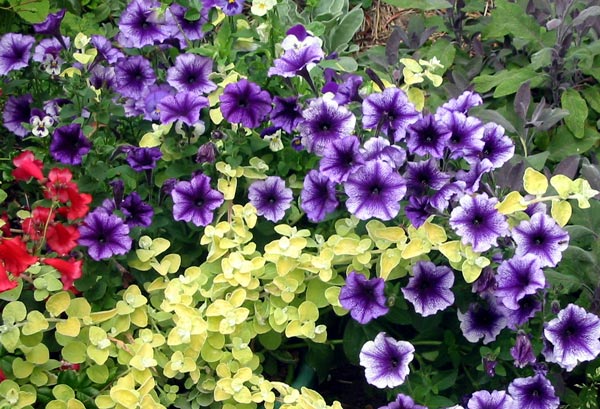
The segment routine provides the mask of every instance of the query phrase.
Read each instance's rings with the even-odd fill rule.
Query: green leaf
[[[527,14],[522,6],[517,3],[511,3],[506,0],[497,0],[495,4],[496,8],[492,11],[490,22],[483,27],[482,36],[483,40],[498,39],[503,39],[506,34],[513,38],[517,38],[529,42],[541,42],[540,30],[540,26],[532,16]]]
[[[550,155],[549,158],[554,161],[559,161],[569,156],[583,154],[595,146],[600,139],[600,134],[596,130],[589,126],[585,127],[583,138],[577,138],[568,130],[566,126],[561,126],[557,128],[555,136],[551,140],[548,149]]]
[[[2,189],[0,189],[0,203],[3,203],[7,197],[8,196],[6,192]]]
[[[574,88],[569,88],[561,95],[561,107],[569,111],[569,115],[564,119],[568,129],[572,132],[575,137],[580,139],[584,137],[585,126],[588,115],[588,108],[586,103],[582,96]]]
[[[104,384],[108,380],[109,374],[108,368],[104,365],[93,365],[86,369],[86,373],[92,382],[99,384]]]
[[[49,0],[38,0],[34,1],[22,0],[8,0],[12,8],[19,16],[25,20],[30,23],[38,23],[44,21],[49,12]]]
[[[24,320],[26,316],[27,312],[25,304],[20,301],[13,301],[5,306],[2,312],[2,318],[5,325],[10,325]]]
[[[39,332],[43,331],[48,328],[49,325],[48,322],[42,313],[38,311],[30,311],[27,316],[27,320],[26,324],[22,327],[22,333],[25,335],[30,335]]]
[[[583,97],[584,97],[588,104],[592,109],[598,113],[600,113],[600,88],[596,86],[585,88],[582,92]]]
[[[455,45],[451,42],[447,40],[443,39],[438,39],[430,46],[426,53],[426,59],[430,60],[434,57],[438,58],[440,62],[444,67],[435,71],[438,74],[442,75],[453,65],[456,54],[456,50]]]
[[[86,346],[83,342],[75,341],[70,343],[62,348],[62,355],[65,360],[71,363],[83,363],[86,359]]]
[[[49,351],[45,344],[38,344],[28,351],[25,354],[27,361],[37,365],[43,365],[47,363],[50,358],[49,355]]]
[[[565,226],[569,220],[572,214],[572,208],[569,202],[565,201],[553,201],[551,209],[551,215],[561,227]]]
[[[396,7],[407,9],[416,9],[426,11],[430,10],[434,10],[447,9],[452,7],[452,5],[449,1],[443,0],[421,0],[417,1],[413,0],[384,0],[384,2]]]
[[[339,23],[333,30],[330,36],[330,47],[331,51],[341,51],[345,49],[355,34],[360,28],[363,22],[364,16],[363,10],[359,7],[355,7],[341,19]]]
[[[355,72],[358,68],[358,64],[354,58],[348,57],[341,57],[334,60],[323,60],[319,62],[319,66],[323,68],[330,68],[338,71],[347,72]]]

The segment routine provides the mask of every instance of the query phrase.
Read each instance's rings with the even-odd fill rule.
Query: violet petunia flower
[[[465,182],[461,181],[453,181],[455,182],[448,183],[443,186],[436,192],[430,197],[429,203],[436,209],[441,212],[445,211],[449,205],[451,200],[455,200],[456,198],[461,197],[464,193],[466,186]]]
[[[361,366],[365,367],[365,376],[368,383],[378,388],[395,387],[403,384],[409,373],[409,364],[413,360],[415,349],[411,343],[404,341],[398,341],[388,336],[384,332],[380,332],[373,341],[366,342],[361,349],[359,356]]]
[[[372,320],[388,313],[389,309],[386,304],[386,298],[384,292],[385,281],[381,278],[376,278],[368,279],[362,274],[352,271],[347,275],[345,284],[341,289],[339,296],[339,300],[342,307],[350,311],[352,318],[361,324],[366,324]]]
[[[64,164],[73,165],[81,165],[83,156],[91,150],[92,142],[88,139],[84,135],[80,124],[74,123],[75,124],[65,125],[55,129],[53,133],[52,140],[50,144],[50,152],[52,157],[56,160]]]
[[[545,276],[537,257],[530,255],[526,255],[522,257],[515,257],[509,260],[504,261],[497,269],[498,273],[496,277],[497,287],[495,291],[495,295],[502,303],[506,307],[511,310],[518,310],[519,306],[518,302],[525,296],[534,294],[540,289],[544,288],[546,283]]]
[[[288,133],[292,133],[300,123],[303,120],[301,107],[297,97],[283,97],[275,96],[273,100],[274,106],[270,114],[270,118],[273,125],[279,127]]]
[[[160,113],[160,119],[161,123],[166,124],[180,121],[190,126],[194,125],[200,121],[200,113],[201,109],[209,106],[209,102],[207,98],[191,92],[181,92],[174,95],[169,95],[161,99],[157,106]]]
[[[46,18],[43,22],[33,24],[33,28],[35,32],[39,34],[43,34],[51,36],[60,36],[60,27],[61,23],[65,16],[66,9],[62,9],[57,12],[48,14]]]
[[[408,162],[404,176],[407,186],[407,190],[410,195],[415,195],[419,196],[426,195],[432,191],[438,191],[447,184],[450,179],[449,175],[440,171],[437,160],[431,159],[426,161],[414,162]]]
[[[509,137],[505,135],[505,131],[503,127],[494,123],[486,123],[483,128],[483,133],[482,140],[484,144],[481,149],[475,148],[467,148],[465,151],[465,159],[472,164],[484,159],[489,160],[493,168],[499,168],[514,156],[515,147],[514,143]]]
[[[594,360],[600,353],[600,318],[594,314],[588,312],[583,308],[574,304],[569,304],[567,307],[559,312],[557,317],[546,324],[544,331],[544,336],[549,342],[552,348],[551,352],[553,359],[552,361],[557,363],[568,371],[572,371],[579,362]]]
[[[97,261],[109,258],[115,255],[123,255],[129,252],[132,244],[132,240],[129,236],[129,227],[118,216],[109,213],[102,209],[97,209],[87,215],[84,220],[84,224],[79,227],[80,236],[79,240],[79,244],[88,247],[88,253],[92,259]]]
[[[462,113],[466,115],[470,109],[476,106],[482,105],[483,103],[482,97],[478,94],[472,91],[466,91],[456,98],[454,98],[445,103],[438,109],[438,114],[442,111],[454,111]]]
[[[144,113],[144,119],[152,121],[160,121],[160,117],[161,111],[159,107],[159,104],[162,100],[164,98],[175,93],[173,88],[167,84],[163,84],[159,85],[154,85],[148,88],[144,93],[143,99]]]
[[[137,172],[140,172],[154,169],[157,163],[162,157],[162,153],[159,148],[155,147],[131,147],[126,151],[127,155],[126,160],[130,167]]]
[[[31,104],[33,101],[33,97],[29,94],[28,94],[17,97],[10,96],[4,106],[3,114],[3,123],[4,127],[19,137],[25,137],[30,131],[21,124],[24,123],[29,123],[31,118]]]
[[[156,43],[161,43],[167,39],[175,32],[176,28],[171,13],[167,10],[163,13],[159,13],[161,6],[160,2],[152,0],[132,0],[121,14],[118,24],[120,32],[118,38],[121,45],[128,48],[139,48]]]
[[[189,181],[181,181],[176,183],[171,191],[171,195],[173,199],[173,216],[176,221],[183,221],[190,222],[197,226],[206,226],[213,221],[214,211],[225,201],[222,193],[211,188],[210,183],[210,178],[202,173],[198,173]]]
[[[218,86],[208,78],[212,72],[213,62],[210,58],[194,54],[180,54],[176,59],[174,66],[170,67],[167,72],[167,82],[180,92],[191,92],[201,94],[207,94],[215,90]]]
[[[260,86],[245,79],[242,79],[235,83],[228,84],[220,97],[220,109],[225,119],[231,123],[238,123],[248,128],[255,128],[259,126],[272,109],[271,98],[268,92],[260,88]]]
[[[469,171],[460,170],[456,172],[456,179],[465,183],[465,187],[464,191],[468,194],[472,194],[479,191],[481,179],[483,175],[489,172],[493,169],[492,163],[487,159],[483,159],[483,160],[472,163]]]
[[[126,196],[121,205],[120,209],[123,213],[125,217],[125,222],[130,228],[137,227],[149,227],[152,223],[152,219],[154,212],[153,207],[149,204],[143,201],[137,192],[133,192]]]
[[[116,90],[123,96],[135,99],[140,98],[145,90],[156,82],[156,76],[150,62],[141,55],[121,59],[117,63],[115,69],[115,75],[117,86]]]
[[[433,115],[428,114],[408,126],[406,139],[408,151],[412,154],[423,156],[429,155],[433,158],[440,159],[444,156],[444,149],[451,135],[451,132],[442,121],[437,121]]]
[[[386,135],[393,137],[393,141],[397,142],[405,137],[406,131],[408,127],[419,119],[420,115],[413,104],[409,101],[405,92],[398,88],[386,88],[383,92],[377,93],[373,93],[363,100],[362,107],[363,114],[362,123],[363,127],[367,129],[378,129]]]
[[[211,8],[204,4],[200,11],[200,18],[194,21],[189,20],[184,17],[188,9],[176,3],[172,3],[169,7],[177,26],[177,30],[172,35],[180,42],[180,48],[185,49],[188,40],[191,41],[198,40],[204,38],[205,33],[203,32],[202,28],[204,24],[208,23],[209,9]],[[204,0],[202,3],[206,3]]]
[[[17,33],[5,33],[0,39],[0,75],[6,75],[11,71],[21,69],[28,66],[32,48],[35,41],[34,37],[29,35],[24,35]]]
[[[498,202],[496,198],[489,198],[486,193],[474,196],[463,196],[460,200],[460,206],[453,209],[451,213],[449,222],[451,227],[461,238],[462,243],[472,245],[474,251],[481,252],[488,250],[496,244],[498,238],[509,234],[509,226],[505,216],[498,212],[496,205]]]
[[[359,149],[360,147],[360,140],[354,135],[342,138],[336,143],[331,145],[331,148],[325,151],[323,156],[320,161],[319,167],[319,171],[333,182],[337,183],[341,183],[346,181],[353,170],[365,163],[363,156]]]
[[[292,190],[286,187],[283,179],[277,176],[270,176],[265,179],[253,182],[249,187],[248,196],[250,202],[257,210],[257,214],[264,217],[268,220],[274,222],[280,221],[284,217],[286,210],[290,208],[293,197]]]
[[[515,367],[524,368],[525,366],[534,364],[536,361],[531,341],[529,335],[521,331],[519,331],[516,337],[515,344],[510,350],[511,355],[513,358]]]
[[[430,199],[426,196],[420,196],[408,195],[408,203],[405,205],[404,212],[406,216],[412,225],[416,228],[421,227],[427,220],[431,215],[435,213],[435,209],[430,205]]]
[[[399,393],[395,400],[384,406],[377,408],[380,409],[427,409],[426,407],[415,403],[413,399],[410,396]]]
[[[302,71],[309,70],[318,62],[323,59],[325,55],[321,47],[317,44],[314,44],[298,49],[293,48],[285,51],[283,55],[273,61],[274,66],[269,68],[268,73],[268,77],[276,75],[288,78],[294,77]]]
[[[467,404],[467,409],[514,409],[513,404],[513,400],[511,396],[507,395],[505,391],[499,391],[495,390],[491,392],[485,390],[481,390],[473,393]]]
[[[517,310],[510,310],[507,319],[507,324],[508,328],[515,330],[519,327],[523,325],[536,315],[537,312],[541,311],[542,305],[540,301],[536,295],[527,295],[521,299],[517,303],[519,307]]]
[[[316,170],[311,170],[305,177],[302,191],[300,196],[301,202],[300,207],[307,215],[308,219],[312,222],[317,223],[325,219],[325,217],[336,209],[339,203],[336,197],[335,183]]]
[[[437,266],[433,263],[428,261],[418,261],[413,268],[413,276],[410,278],[407,286],[401,289],[405,299],[413,305],[417,313],[423,316],[427,316],[435,314],[439,311],[443,310],[454,303],[454,295],[451,290],[454,280],[454,275],[451,269],[445,266]]]
[[[388,164],[382,161],[370,161],[356,169],[349,177],[344,185],[344,189],[347,196],[346,207],[353,215],[362,220],[366,220],[372,218],[377,218],[381,220],[390,220],[397,216],[400,210],[400,205],[399,201],[403,198],[406,192],[406,184],[404,179]]]
[[[497,336],[506,326],[507,321],[506,316],[506,310],[497,304],[492,297],[488,297],[477,303],[471,303],[467,311],[463,314],[459,309],[458,316],[460,323],[460,328],[464,336],[469,342],[476,343],[483,337],[483,344],[487,344],[495,340]]]
[[[107,38],[101,35],[95,34],[90,37],[92,45],[95,47],[98,52],[98,56],[110,64],[114,64],[120,59],[126,57],[119,49],[115,48]]]
[[[515,255],[520,256],[527,254],[532,254],[538,258],[542,267],[555,267],[562,258],[562,252],[568,247],[569,239],[568,233],[561,228],[554,219],[546,214],[538,212],[532,215],[529,221],[523,221],[512,230],[512,237],[517,246]]]
[[[554,388],[548,379],[543,374],[538,374],[533,376],[525,378],[518,378],[513,380],[508,387],[508,392],[513,398],[515,403],[515,407],[521,409],[557,409],[559,406],[559,399],[555,394]]]
[[[484,130],[482,122],[478,119],[474,117],[469,117],[457,111],[445,112],[442,114],[436,114],[435,119],[444,123],[451,133],[450,137],[445,144],[450,153],[450,158],[455,159],[463,157],[466,152],[477,150],[481,151],[485,144],[482,139]]]
[[[365,160],[365,161],[380,160],[389,164],[392,168],[397,169],[405,163],[406,159],[406,153],[404,149],[397,145],[390,144],[390,142],[387,138],[381,137],[372,137],[365,142],[361,151]]]

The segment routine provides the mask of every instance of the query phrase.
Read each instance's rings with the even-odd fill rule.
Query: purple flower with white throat
[[[117,62],[115,69],[115,75],[117,86],[117,90],[121,95],[135,99],[140,98],[145,90],[149,87],[154,84],[156,80],[156,76],[149,61],[142,56],[138,55],[122,59]]]
[[[544,331],[544,335],[551,345],[553,360],[568,371],[572,371],[579,362],[594,360],[600,353],[600,318],[594,314],[588,312],[583,308],[574,304],[569,304],[567,307],[559,312],[557,317],[546,324]]]
[[[522,257],[515,257],[509,260],[504,261],[498,268],[498,273],[496,277],[497,285],[495,295],[499,298],[503,305],[512,310],[518,310],[519,306],[518,302],[525,296],[534,294],[540,289],[544,288],[546,282],[545,277],[537,257],[530,255],[526,255]]]
[[[340,139],[337,143],[331,145],[331,148],[325,151],[320,161],[319,171],[332,181],[338,183],[345,182],[351,173],[359,166],[365,163],[364,157],[360,151],[360,140],[355,136],[348,136]]]
[[[88,253],[92,259],[97,261],[109,258],[115,255],[123,255],[129,252],[132,244],[132,240],[129,236],[129,227],[117,216],[106,211],[105,209],[99,208],[88,214],[84,220],[84,224],[79,227],[80,236],[78,244],[88,247]]]
[[[50,152],[52,157],[56,160],[64,164],[73,165],[81,165],[83,156],[87,154],[91,149],[92,145],[91,141],[85,137],[80,124],[74,123],[75,124],[65,125],[55,129],[53,133],[52,140],[50,144]]]
[[[469,117],[457,111],[445,112],[442,114],[436,114],[436,119],[443,122],[451,133],[450,137],[445,144],[450,153],[450,158],[455,159],[463,157],[466,152],[476,150],[481,151],[485,144],[482,139],[484,130],[482,122],[478,119],[474,117]]]
[[[221,206],[224,201],[223,194],[220,192],[211,188],[210,183],[210,178],[202,173],[198,173],[189,181],[183,181],[177,182],[171,192],[173,200],[173,215],[175,220],[190,222],[197,226],[206,226],[212,222],[214,215],[214,210]]]
[[[341,289],[339,297],[339,301],[343,308],[349,310],[353,319],[362,324],[366,324],[372,320],[388,313],[389,309],[386,304],[386,298],[384,293],[385,281],[381,278],[376,278],[368,279],[362,274],[352,271],[347,275],[345,284]]]
[[[317,223],[325,219],[325,217],[336,209],[339,203],[336,197],[335,183],[330,180],[324,175],[320,174],[318,170],[311,170],[305,177],[302,191],[300,196],[301,200],[300,208],[307,214],[308,219],[312,222]]]
[[[225,15],[230,16],[236,15],[242,13],[244,4],[244,0],[218,0],[217,4],[221,7],[222,10]]]
[[[532,215],[529,221],[523,221],[512,230],[512,237],[517,245],[516,252],[516,256],[523,256],[529,254],[536,256],[539,260],[542,267],[555,267],[562,258],[562,252],[568,247],[569,239],[569,234],[559,226],[554,219],[546,214],[538,212]]]
[[[268,77],[275,75],[290,78],[295,76],[302,71],[310,70],[317,62],[324,58],[324,53],[319,44],[314,44],[297,49],[293,48],[285,51],[283,55],[273,61],[274,66],[268,69]]]
[[[436,266],[434,263],[426,261],[418,261],[413,268],[413,276],[410,278],[407,286],[401,289],[405,299],[413,305],[417,313],[423,316],[427,316],[432,315],[446,308],[454,303],[454,295],[451,290],[454,280],[454,275],[451,269],[445,266]]]
[[[513,398],[515,403],[515,407],[521,409],[557,409],[560,402],[550,381],[541,374],[539,374],[525,378],[518,378],[512,381],[508,387],[508,392]]]
[[[152,121],[160,121],[160,116],[161,112],[159,106],[159,104],[162,100],[164,98],[175,93],[175,91],[172,87],[167,84],[163,84],[159,85],[154,85],[148,88],[143,97],[144,115],[144,119]],[[98,66],[94,68],[101,67]]]
[[[273,100],[274,106],[270,114],[270,118],[273,125],[279,127],[288,133],[292,133],[303,119],[302,116],[302,110],[297,97],[283,97],[275,96]]]
[[[180,54],[176,59],[174,66],[169,68],[167,72],[167,82],[180,92],[191,92],[201,94],[206,94],[215,90],[218,86],[208,78],[212,72],[213,62],[210,58],[194,54]]]
[[[514,156],[515,146],[513,142],[509,137],[505,135],[505,131],[503,127],[494,123],[488,123],[484,125],[482,140],[484,144],[481,149],[466,148],[465,153],[465,159],[472,164],[484,159],[489,160],[493,168],[500,168],[503,164],[507,162]]]
[[[152,0],[132,0],[121,14],[118,25],[120,31],[119,36],[119,43],[125,47],[132,48],[139,48],[156,43],[161,43],[172,35],[176,29],[171,13],[168,9],[163,13],[159,14],[161,6],[160,2]]]
[[[31,49],[35,41],[34,37],[32,36],[15,33],[6,33],[0,39],[0,75],[6,75],[11,71],[21,69],[28,66],[31,53]]]
[[[403,198],[406,192],[406,182],[388,163],[377,160],[371,161],[357,168],[349,177],[344,185],[344,189],[347,196],[346,207],[353,215],[362,220],[366,220],[372,218],[377,218],[383,220],[390,220],[397,216],[400,210],[400,205],[399,201]]]
[[[426,407],[415,403],[413,399],[410,396],[399,393],[395,400],[387,405],[383,406],[377,409],[427,409]]]
[[[293,197],[292,190],[286,187],[283,179],[277,176],[270,176],[263,180],[255,181],[249,186],[248,197],[250,202],[257,210],[257,214],[272,222],[279,222],[285,215],[286,210],[290,208]]]
[[[433,115],[428,114],[408,126],[407,131],[407,146],[410,153],[423,156],[429,155],[433,158],[440,159],[443,157],[445,147],[451,135],[451,132],[442,121],[437,121]]]
[[[540,301],[536,295],[526,295],[517,302],[519,308],[515,310],[510,310],[507,316],[507,324],[508,328],[515,330],[526,323],[535,316],[537,312],[541,311],[542,305]]]
[[[403,384],[409,373],[409,364],[413,360],[415,348],[409,342],[403,341],[398,341],[382,332],[376,336],[375,340],[366,342],[361,349],[359,356],[361,366],[365,367],[365,376],[368,383],[382,389],[388,387],[392,388]]]
[[[200,121],[200,112],[202,108],[208,107],[209,103],[207,98],[191,92],[181,92],[174,95],[169,95],[161,99],[157,106],[157,107],[160,112],[160,119],[161,123],[166,124],[180,121],[190,126],[194,125]]]
[[[296,49],[296,50],[314,45],[322,46],[322,40],[318,37],[313,36],[302,24],[297,24],[289,29],[286,33],[286,36],[283,40],[281,44],[283,50],[288,51],[286,50]]]
[[[263,90],[256,84],[245,79],[242,79],[235,83],[228,84],[220,97],[220,108],[223,115],[226,120],[231,123],[238,123],[248,128],[255,128],[259,126],[272,109],[271,98],[268,92]]]
[[[505,391],[499,391],[495,390],[491,392],[485,390],[481,390],[473,393],[467,404],[467,409],[513,409],[513,400],[511,396],[507,395]]]
[[[464,336],[469,342],[476,343],[482,338],[484,344],[494,341],[498,335],[506,326],[507,321],[506,316],[506,310],[497,304],[492,297],[488,297],[477,303],[471,303],[467,311],[463,314],[459,309],[458,314],[461,330]]]
[[[362,108],[363,114],[362,123],[364,128],[369,129],[378,129],[386,135],[393,137],[394,143],[404,138],[408,126],[415,122],[419,119],[420,115],[413,104],[409,101],[405,92],[397,88],[386,88],[383,92],[371,94],[363,100]]]
[[[496,244],[498,238],[509,234],[509,226],[505,216],[498,212],[496,205],[498,202],[496,198],[489,198],[486,193],[474,196],[463,196],[460,200],[460,206],[452,210],[449,221],[450,225],[461,238],[462,243],[472,245],[474,251],[481,252],[488,250]]]

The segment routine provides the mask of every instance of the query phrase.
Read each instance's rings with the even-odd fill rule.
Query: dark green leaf
[[[592,109],[598,113],[600,113],[600,88],[597,86],[594,86],[586,88],[581,92],[584,98]]]
[[[22,0],[9,0],[10,5],[15,12],[23,19],[30,23],[38,23],[44,21],[49,12],[49,0],[38,0],[34,1]]]
[[[448,1],[444,0],[418,0],[420,1],[412,0],[384,0],[384,2],[396,7],[403,8],[409,8],[427,11],[428,10],[435,10],[451,8],[452,4]]]
[[[573,134],[576,138],[583,138],[585,125],[588,115],[588,110],[586,102],[579,93],[579,92],[572,88],[569,88],[561,95],[561,105],[563,109],[569,111],[569,115],[565,119],[566,126]]]
[[[485,25],[482,34],[483,40],[498,39],[503,39],[506,34],[513,38],[523,40],[529,42],[541,42],[540,27],[536,20],[525,12],[524,8],[519,3],[511,3],[506,0],[497,0],[496,7],[492,12],[490,23]]]
[[[550,141],[548,148],[550,155],[550,160],[559,161],[568,156],[585,153],[597,144],[600,139],[600,134],[594,129],[590,127],[586,127],[584,133],[584,137],[580,139],[575,137],[564,125],[557,128],[556,133]]]

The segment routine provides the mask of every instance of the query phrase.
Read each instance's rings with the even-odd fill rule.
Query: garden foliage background
[[[591,0],[524,1],[370,0],[183,0],[171,1],[135,0],[1,0],[0,5],[0,107],[2,114],[0,280],[0,408],[316,408],[333,407],[442,408],[598,408],[600,335],[599,239],[600,223],[598,147],[600,120],[600,2]]]

